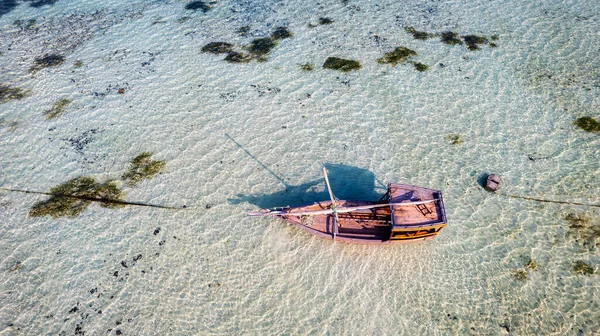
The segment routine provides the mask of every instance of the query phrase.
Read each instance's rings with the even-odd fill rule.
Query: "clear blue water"
[[[303,2],[235,1],[205,2],[206,9],[189,10],[184,1],[60,1],[0,2],[0,85],[22,89],[23,97],[0,102],[0,188],[46,191],[78,176],[90,176],[99,181],[119,180],[133,157],[146,150],[167,163],[165,172],[132,188],[118,181],[129,201],[187,208],[183,211],[133,206],[109,210],[93,204],[76,218],[31,217],[28,210],[48,196],[0,191],[0,335],[81,334],[165,335],[246,334],[355,334],[590,335],[600,333],[599,212],[596,207],[537,202],[505,196],[513,195],[598,205],[599,135],[578,129],[573,122],[582,115],[600,119],[599,9],[595,1],[504,2],[340,1]],[[309,202],[326,198],[321,168],[326,165],[338,198],[376,199],[387,182],[408,183],[443,190],[449,224],[435,240],[399,246],[349,245],[313,237],[275,219],[246,218],[246,213],[261,208]],[[209,42],[228,42],[236,52],[246,53],[253,39],[268,37],[278,27],[287,27],[294,36],[279,41],[263,60],[239,64],[224,62],[224,56],[200,51]],[[487,37],[479,50],[441,43],[439,32]],[[400,45],[418,52],[407,62],[393,66],[376,61]],[[346,73],[322,68],[328,56],[360,61],[362,69]],[[499,194],[486,193],[477,182],[486,172],[502,175],[503,187]],[[46,120],[45,113],[60,99],[71,100],[59,117]],[[58,54],[63,61],[41,68],[39,58]],[[583,275],[573,269],[577,261],[585,262],[596,274]],[[406,27],[437,35],[425,40],[414,39]],[[413,63],[427,64],[428,70],[419,73]]]

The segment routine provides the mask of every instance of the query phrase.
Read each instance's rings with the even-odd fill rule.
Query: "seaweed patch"
[[[312,71],[314,70],[314,66],[312,64],[308,63],[304,64],[302,64],[300,65],[300,69],[304,71]]]
[[[204,12],[206,12],[211,9],[211,6],[210,6],[206,4],[202,1],[193,1],[187,4],[186,3],[185,9],[190,10],[197,11],[195,10],[200,10]]]
[[[393,51],[385,53],[384,56],[378,59],[377,62],[381,64],[390,64],[394,66],[400,63],[405,62],[412,56],[417,56],[417,53],[415,51],[405,47],[396,47]]]
[[[343,72],[347,72],[361,69],[362,67],[359,61],[353,60],[344,59],[335,57],[328,57],[324,63],[322,68],[329,69],[338,70]]]
[[[600,122],[593,118],[588,116],[583,116],[585,117],[580,117],[575,120],[574,124],[581,129],[588,132],[592,132],[595,133],[600,132]]]
[[[36,203],[31,209],[29,213],[31,217],[39,217],[49,215],[55,218],[66,216],[69,217],[75,217],[85,210],[93,201],[99,202],[102,207],[112,208],[124,206],[114,201],[121,201],[122,192],[112,180],[104,183],[98,183],[93,177],[80,177],[71,180],[51,189],[52,196],[47,200]]]
[[[33,72],[40,70],[44,68],[53,67],[59,66],[65,62],[65,57],[61,55],[57,54],[47,54],[40,57],[36,57],[32,66],[28,71]]]
[[[417,71],[422,72],[428,70],[428,66],[422,63],[416,62],[412,62],[413,65]]]
[[[268,37],[264,38],[259,38],[252,41],[248,47],[248,51],[252,54],[259,56],[263,56],[269,53],[277,44],[277,43],[273,38]]]
[[[573,263],[572,270],[574,273],[582,275],[586,275],[590,276],[594,274],[595,272],[593,267],[588,263],[582,260],[578,260]]]
[[[134,158],[130,163],[130,170],[121,177],[130,186],[135,186],[141,181],[145,179],[150,179],[154,177],[162,171],[165,167],[165,161],[159,161],[151,160],[152,153],[148,152],[143,152]]]
[[[0,84],[0,103],[4,103],[14,99],[21,99],[25,97],[26,96],[26,92],[25,92],[20,88],[16,87],[12,87],[7,85]]]
[[[47,120],[48,119],[52,119],[57,117],[64,113],[64,112],[66,108],[72,101],[72,100],[64,98],[59,100],[53,105],[51,109],[45,111],[44,114]]]
[[[464,141],[462,135],[458,134],[448,134],[443,137],[453,145],[459,145],[463,143]]]
[[[448,31],[447,31],[440,34],[441,38],[440,41],[446,44],[451,45],[459,45],[463,43],[458,37],[458,34],[454,32]]]
[[[412,35],[414,39],[422,40],[426,40],[430,38],[431,37],[435,36],[435,34],[431,34],[426,32],[420,31],[415,30],[413,27],[405,27],[405,31]]]
[[[234,51],[230,51],[224,59],[226,61],[230,63],[247,63],[251,61],[252,61],[253,57],[250,55]]]
[[[487,38],[483,37],[484,36],[470,35],[466,35],[462,37],[468,49],[472,51],[476,50],[480,50],[479,45],[483,44],[487,44],[488,42]]]
[[[290,38],[293,36],[293,33],[289,31],[290,30],[286,27],[277,27],[273,32],[271,35],[272,38],[276,40]]]
[[[201,51],[204,52],[215,54],[227,53],[231,51],[233,47],[233,45],[229,43],[225,42],[211,42],[202,47]]]

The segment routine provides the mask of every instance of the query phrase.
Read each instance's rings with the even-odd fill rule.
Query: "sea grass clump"
[[[40,70],[44,68],[59,66],[65,62],[65,57],[61,55],[57,54],[47,54],[41,57],[35,57],[33,65],[28,71],[33,72]]]
[[[458,45],[464,43],[458,38],[458,34],[454,32],[448,31],[441,33],[441,42],[451,45]]]
[[[212,42],[202,47],[201,51],[204,52],[216,54],[227,53],[231,51],[233,47],[233,45],[229,43],[225,42]]]
[[[122,176],[122,179],[127,182],[128,186],[135,186],[141,181],[146,179],[150,179],[154,177],[164,169],[166,165],[164,161],[159,161],[151,160],[152,153],[148,152],[143,152],[137,156],[131,161],[131,165],[129,171]]]
[[[383,57],[378,59],[377,62],[381,64],[390,64],[394,66],[400,63],[407,61],[411,57],[418,54],[414,51],[405,47],[396,47],[393,51],[385,53]]]
[[[102,207],[112,208],[124,206],[121,202],[122,192],[112,180],[104,183],[97,183],[95,179],[91,177],[79,177],[66,182],[56,187],[52,188],[50,192],[51,196],[48,200],[36,203],[31,209],[29,213],[31,217],[39,217],[48,215],[54,218],[63,217],[75,217],[85,210],[92,202],[98,202]]]
[[[0,103],[4,103],[14,99],[20,99],[25,98],[26,94],[22,89],[17,87],[13,87],[6,85],[0,84]]]
[[[463,143],[464,141],[462,135],[458,134],[448,134],[443,137],[453,145],[459,145]]]
[[[323,65],[323,68],[328,69],[338,70],[343,72],[347,72],[361,69],[361,65],[359,61],[353,60],[344,59],[335,57],[328,57]]]
[[[573,236],[579,243],[590,248],[594,248],[600,244],[600,222],[595,221],[587,217],[580,216],[573,213],[569,213],[564,218],[569,224],[569,235]]]
[[[190,10],[196,11],[197,10],[201,10],[204,12],[206,12],[211,9],[211,7],[202,1],[193,1],[187,4],[186,3],[185,9]]]
[[[476,50],[480,50],[479,45],[488,43],[488,39],[482,36],[472,35],[466,35],[462,37],[468,49],[472,51]]]
[[[223,59],[226,61],[230,63],[246,63],[250,62],[253,58],[252,56],[247,54],[233,51],[232,51],[228,53],[228,55]]]
[[[429,33],[415,30],[413,27],[405,27],[405,31],[413,36],[414,39],[422,40],[426,40],[434,35]]]
[[[44,112],[46,119],[52,119],[57,117],[64,113],[65,109],[72,101],[72,100],[64,98],[59,100],[52,106],[52,108]]]
[[[580,117],[575,120],[574,124],[581,129],[588,132],[593,132],[595,133],[600,132],[600,122],[599,122],[593,118],[588,116],[583,116],[585,117]]]
[[[593,267],[588,263],[582,260],[576,260],[573,265],[572,270],[574,273],[583,275],[587,275],[589,276],[594,274],[595,272]]]
[[[293,35],[293,33],[289,31],[290,30],[286,27],[277,27],[273,32],[271,35],[272,38],[276,40],[291,38]]]
[[[248,47],[248,51],[252,54],[258,56],[264,56],[268,54],[277,44],[274,38],[268,37],[265,38],[259,38],[252,41]]]
[[[513,277],[518,280],[522,282],[523,282],[528,278],[529,274],[528,270],[524,269],[517,269],[513,270]]]
[[[304,71],[312,71],[314,70],[314,66],[312,64],[308,63],[300,65],[300,69]]]
[[[422,63],[417,62],[413,62],[413,65],[417,71],[422,72],[428,70],[428,66]]]

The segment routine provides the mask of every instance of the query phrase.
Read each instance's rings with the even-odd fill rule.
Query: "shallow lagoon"
[[[595,1],[426,3],[386,1],[371,2],[343,1],[307,2],[227,1],[196,3],[165,1],[151,3],[118,1],[61,1],[3,2],[0,11],[0,85],[18,89],[0,102],[0,187],[44,192],[79,176],[91,176],[101,183],[123,177],[135,155],[146,152],[167,164],[162,174],[133,186],[119,184],[125,200],[185,208],[176,210],[129,206],[110,210],[93,203],[76,218],[30,217],[29,210],[48,196],[0,191],[0,334],[163,334],[477,334],[592,334],[600,331],[598,208],[535,202],[487,193],[477,183],[483,174],[492,172],[503,176],[502,194],[598,204],[599,134],[579,129],[574,122],[584,116],[600,119],[598,10]],[[326,199],[321,166],[326,165],[338,198],[378,198],[387,182],[410,183],[443,190],[450,225],[435,240],[393,247],[346,245],[316,238],[276,220],[247,218],[244,213],[260,208]],[[279,27],[287,27],[292,37],[279,40],[265,55],[235,64],[224,61],[226,55],[201,52],[211,42],[229,42],[240,55],[247,55],[253,40],[269,37]],[[484,37],[497,46],[478,44],[479,50],[440,41],[443,32]],[[361,69],[345,72],[322,68],[328,56],[361,62]],[[418,54],[394,66],[376,61],[401,45]],[[70,101],[56,118],[47,119],[45,113],[63,99]],[[416,40],[406,27],[435,36]],[[417,71],[411,62],[427,65],[426,71]],[[595,273],[589,275],[579,262],[588,264]]]

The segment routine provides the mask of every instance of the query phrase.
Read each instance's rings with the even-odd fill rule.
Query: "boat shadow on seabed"
[[[329,173],[329,178],[332,190],[337,198],[344,200],[367,200],[378,201],[385,193],[387,187],[377,180],[374,173],[366,169],[340,164],[331,164],[327,163],[323,165]],[[227,199],[230,204],[239,204],[245,202],[255,205],[263,209],[286,206],[292,207],[306,204],[310,204],[320,201],[329,200],[329,195],[324,182],[324,178],[320,178],[300,185],[285,185],[285,189],[280,191],[269,194],[257,195],[248,195],[238,194],[236,198]]]

